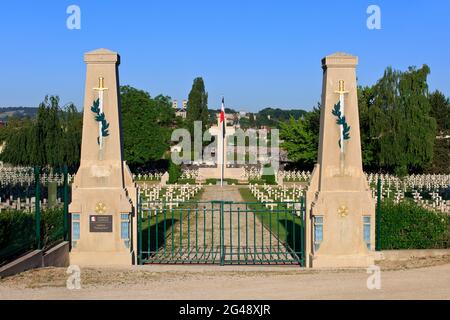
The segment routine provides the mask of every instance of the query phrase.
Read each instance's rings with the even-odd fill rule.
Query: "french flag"
[[[222,97],[222,101],[220,117],[220,123],[222,127],[223,137],[224,139],[225,137],[225,129],[226,125],[225,118],[225,112],[224,101],[224,97]]]

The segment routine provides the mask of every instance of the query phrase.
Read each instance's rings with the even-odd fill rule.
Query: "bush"
[[[217,179],[209,178],[208,179],[207,178],[205,182],[208,186],[209,184],[216,185],[218,180]]]
[[[236,179],[226,178],[228,179],[223,179],[228,183],[226,184],[231,185],[235,184],[233,185],[238,185],[238,180]]]
[[[64,235],[64,212],[62,208],[54,208],[43,211],[41,217],[41,241],[43,248],[51,245],[57,241],[63,239]]]
[[[33,248],[35,241],[35,223],[34,214],[27,213],[22,211],[12,210],[7,210],[0,213],[0,263],[15,254],[24,252]]]
[[[220,184],[220,179],[208,178],[207,180],[206,178],[205,184],[208,185],[210,184],[215,185]],[[239,183],[237,179],[226,178],[225,180],[224,178],[224,183],[225,181],[227,185],[238,185]]]
[[[5,210],[0,213],[0,262],[25,252],[35,247],[35,237],[36,233],[35,222],[35,214],[23,211],[13,210]],[[64,228],[63,221],[63,208],[55,208],[42,211],[41,216],[41,243],[42,247],[47,247],[53,244],[57,241],[63,239]]]
[[[387,200],[382,203],[381,210],[381,222],[380,226],[381,246],[383,250],[398,249],[426,249],[449,248],[449,217],[440,213],[426,209],[410,202],[404,202],[397,205],[391,201]]]
[[[196,179],[190,178],[188,179],[178,179],[177,182],[179,184],[196,184]]]
[[[169,178],[168,183],[171,184],[177,183],[178,180],[181,176],[182,175],[181,168],[179,165],[177,165],[171,161],[170,160],[168,171],[169,174]]]
[[[266,183],[266,181],[261,179],[249,179],[249,184],[253,184],[264,185],[262,184]]]
[[[273,168],[269,165],[265,165],[263,171],[262,179],[265,183],[269,185],[273,185],[277,184],[276,181],[275,174]]]

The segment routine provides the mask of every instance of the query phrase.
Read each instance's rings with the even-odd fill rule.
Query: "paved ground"
[[[381,290],[368,290],[366,284],[368,276],[365,270],[309,270],[290,267],[231,267],[209,266],[149,266],[121,268],[85,268],[81,270],[81,290],[67,290],[66,285],[67,276],[65,268],[53,268],[30,271],[16,276],[0,280],[0,299],[150,299],[154,300],[179,299],[450,299],[450,256],[442,258],[432,258],[403,262],[381,264]]]
[[[367,280],[370,275],[364,270],[314,270],[280,266],[227,266],[179,265],[175,266],[165,265],[152,265],[121,268],[81,268],[81,290],[67,290],[66,283],[69,276],[64,268],[48,268],[26,272],[15,276],[0,280],[0,299],[144,299],[157,300],[180,299],[222,299],[226,300],[245,299],[450,299],[450,255],[442,257],[428,258],[417,258],[406,261],[382,262],[378,264],[381,268],[381,290],[371,290],[367,289]],[[229,187],[222,194],[214,188],[207,188],[202,200],[221,199],[241,201],[238,189]],[[232,232],[237,232],[234,228],[236,223],[233,219]],[[260,222],[256,219],[255,223],[261,228]],[[229,226],[224,233],[230,233]],[[267,235],[264,242],[271,238]]]

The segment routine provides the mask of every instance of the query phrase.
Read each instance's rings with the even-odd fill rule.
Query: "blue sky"
[[[209,107],[219,107],[221,95],[225,95],[228,106],[243,110],[254,111],[267,106],[310,109],[320,100],[321,86],[321,58],[338,50],[359,55],[358,77],[360,85],[374,84],[388,65],[403,70],[412,65],[420,66],[426,62],[432,70],[429,79],[430,88],[440,90],[450,97],[450,83],[448,79],[450,68],[450,0],[388,0],[278,1],[250,0],[204,1],[200,0],[182,1],[163,0],[157,1],[57,0],[28,1],[16,0],[1,3],[0,12],[0,33],[1,37],[0,64],[0,106],[37,106],[46,94],[59,94],[63,103],[73,102],[80,108],[83,100],[85,69],[83,54],[94,49],[104,47],[120,52],[122,60],[120,71],[121,84],[128,84],[147,91],[153,96],[162,93],[180,101],[187,97],[193,78],[200,76],[204,78],[209,96]],[[371,3],[381,7],[382,30],[370,30],[366,28],[367,8]],[[81,30],[66,29],[67,7],[76,3],[81,9]]]

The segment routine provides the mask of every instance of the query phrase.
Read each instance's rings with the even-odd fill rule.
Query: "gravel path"
[[[221,226],[223,222],[224,263],[246,263],[250,264],[267,263],[297,263],[286,248],[283,240],[278,240],[260,221],[252,211],[246,212],[246,204],[225,204],[223,216],[221,222],[220,203],[211,203],[211,201],[224,201],[243,202],[237,186],[206,186],[198,207],[183,211],[182,218],[182,225],[178,222],[174,224],[173,233],[169,230],[167,238],[166,248],[161,248],[157,255],[153,257],[153,261],[163,261],[169,263],[184,263],[188,261],[211,263],[220,263],[221,255]],[[180,211],[175,210],[175,217],[180,221]],[[275,214],[272,221],[275,227]]]
[[[214,266],[170,266],[158,265],[121,268],[81,268],[81,290],[67,290],[66,285],[67,276],[65,268],[52,268],[29,271],[0,281],[0,299],[149,299],[153,300],[182,299],[343,299],[450,299],[450,255],[445,258],[434,259],[430,258],[417,261],[405,262],[401,265],[396,264],[393,271],[390,265],[382,265],[381,290],[368,290],[366,284],[368,276],[365,270],[315,270],[276,266],[272,267],[262,266],[258,267]],[[415,268],[430,264],[439,264],[431,267]]]

